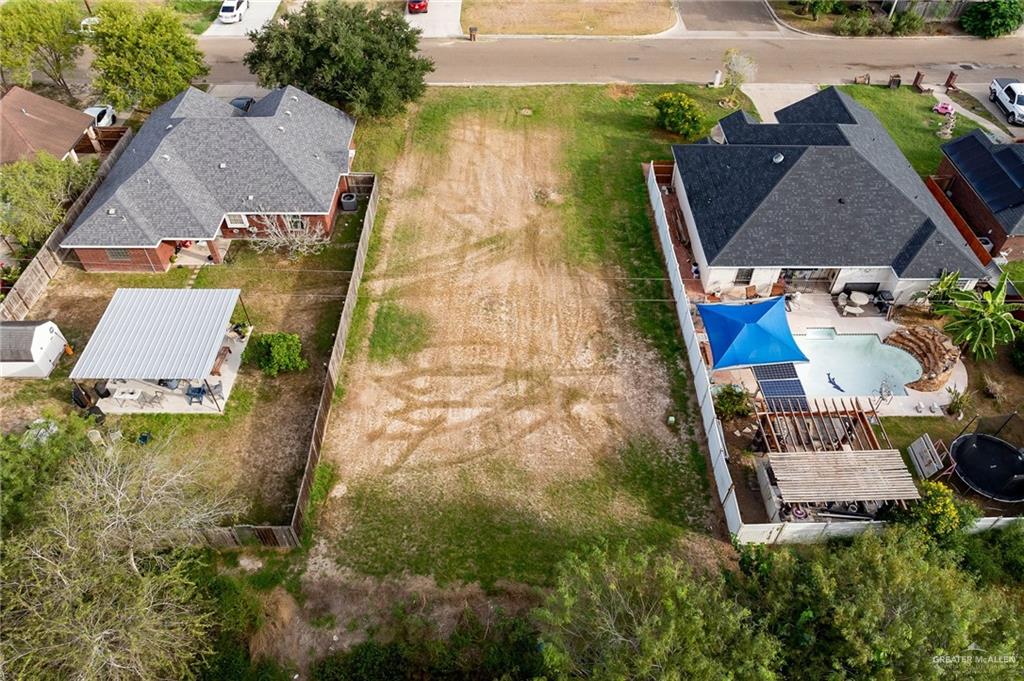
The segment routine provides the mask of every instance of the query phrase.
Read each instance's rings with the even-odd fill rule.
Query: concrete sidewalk
[[[819,88],[817,84],[786,84],[748,83],[741,86],[741,91],[747,95],[753,103],[763,122],[776,123],[775,112],[807,97],[817,92]]]

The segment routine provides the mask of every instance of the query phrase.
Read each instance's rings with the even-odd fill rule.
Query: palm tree
[[[996,348],[1000,345],[1014,341],[1018,333],[1024,333],[1024,323],[1012,316],[1013,311],[1024,309],[1024,304],[1006,303],[1007,275],[1004,271],[995,288],[979,295],[976,291],[949,290],[945,301],[936,301],[935,310],[949,319],[944,328],[956,342],[967,349],[975,360],[988,360],[994,357]]]

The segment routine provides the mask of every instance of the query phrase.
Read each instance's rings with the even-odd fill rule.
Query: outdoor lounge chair
[[[843,307],[843,316],[851,315],[858,316],[864,313],[864,309],[858,306],[848,304]]]

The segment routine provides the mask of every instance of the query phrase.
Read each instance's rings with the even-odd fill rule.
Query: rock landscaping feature
[[[953,369],[960,356],[960,350],[948,336],[932,326],[919,325],[896,330],[884,340],[885,344],[904,350],[916,358],[921,365],[923,370],[921,378],[906,385],[911,389],[926,392],[939,391],[949,380]]]

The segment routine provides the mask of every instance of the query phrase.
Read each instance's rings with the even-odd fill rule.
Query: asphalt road
[[[802,37],[771,39],[736,38],[632,39],[481,39],[473,43],[463,40],[423,40],[420,51],[435,61],[436,70],[427,79],[434,84],[519,84],[633,82],[709,82],[726,48],[737,47],[753,57],[758,65],[757,82],[837,83],[868,72],[876,82],[884,81],[890,73],[901,73],[905,82],[912,80],[915,70],[924,70],[930,83],[941,82],[950,70],[958,71],[963,82],[985,82],[998,75],[1024,79],[1024,38],[1007,38],[985,41],[965,38],[835,39]],[[254,80],[240,60],[248,48],[248,39],[203,37],[199,42],[211,66],[210,83],[248,82]]]

